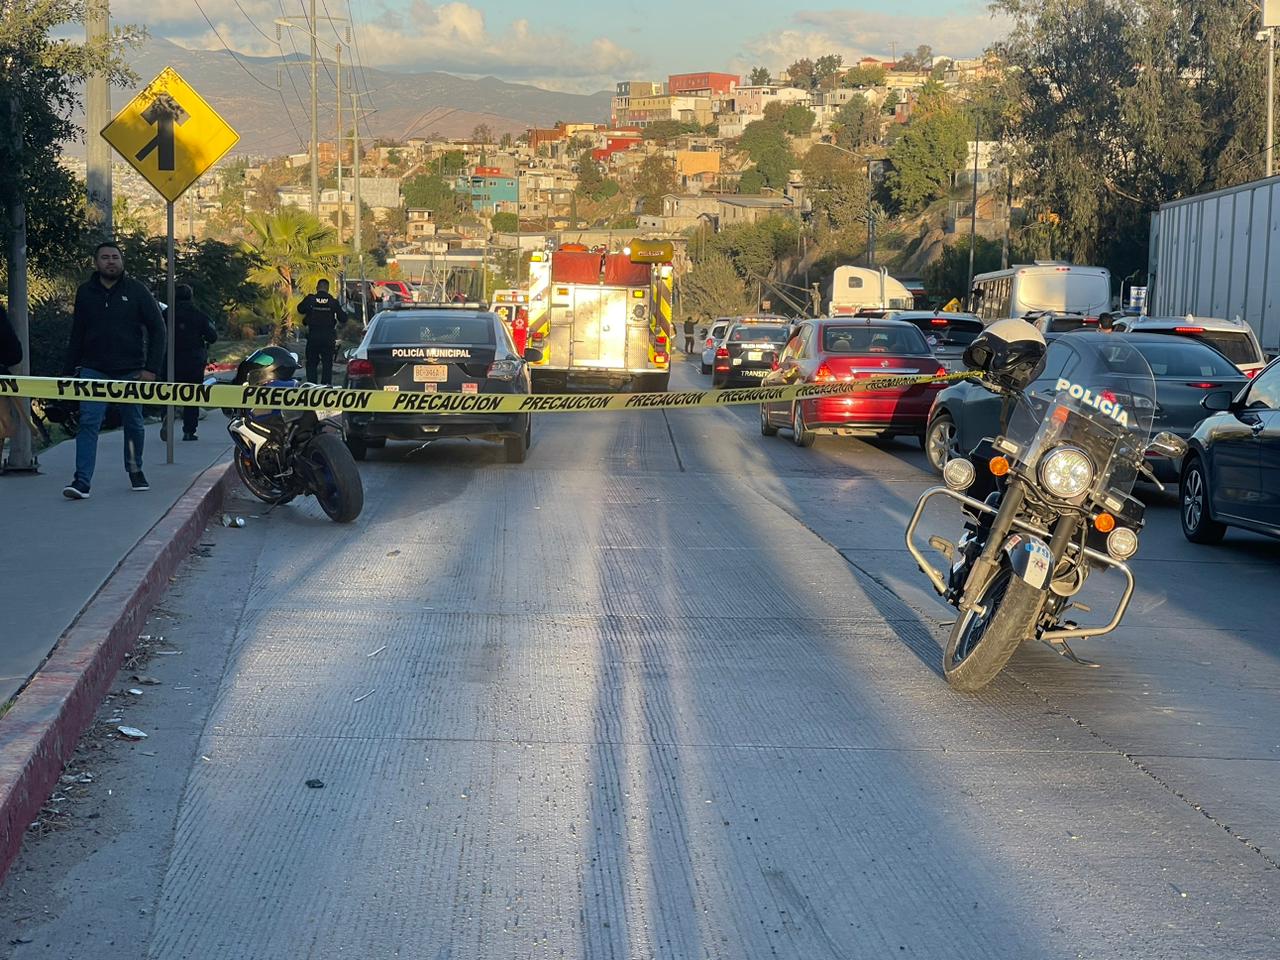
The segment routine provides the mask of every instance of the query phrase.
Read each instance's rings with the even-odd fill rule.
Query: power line
[[[292,65],[284,54],[281,45],[282,67],[290,83],[304,115],[308,113],[308,108],[299,91],[291,69]],[[296,42],[293,38],[292,30],[289,34],[290,43],[296,58],[301,56],[296,46]],[[283,0],[278,0],[278,4],[282,17],[286,17]],[[306,141],[298,132],[300,143]],[[289,122],[293,123],[291,115]],[[295,131],[298,129],[295,124]]]
[[[239,67],[255,82],[267,89],[276,92],[280,98],[287,117],[301,143],[301,135],[290,113],[282,91],[277,87],[273,87],[263,81],[251,71],[247,67],[225,41],[201,5],[199,0],[195,0],[195,4],[212,32]],[[240,0],[235,0],[238,8]]]
[[[351,24],[354,53],[355,53],[354,61],[360,76],[360,84],[363,88],[364,96],[371,98],[372,94],[369,84],[359,43],[359,32],[354,10],[354,6],[351,0],[347,0],[348,17]],[[372,131],[368,121],[369,112],[363,112],[356,122],[364,122],[366,134],[372,139]]]

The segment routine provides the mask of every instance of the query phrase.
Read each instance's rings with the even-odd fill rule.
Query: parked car
[[[767,375],[777,367],[779,355],[789,339],[790,327],[786,323],[747,321],[732,322],[716,350],[713,365],[713,387],[746,384],[759,385]]]
[[[374,285],[381,288],[385,292],[390,291],[396,295],[402,303],[414,303],[416,299],[414,288],[408,282],[401,280],[374,280]]]
[[[347,388],[421,394],[441,393],[522,395],[532,393],[528,363],[541,360],[542,351],[532,347],[518,354],[506,325],[483,305],[411,305],[376,314],[360,344],[348,356],[346,384]],[[364,460],[368,449],[384,447],[388,440],[410,441],[419,444],[447,437],[502,441],[507,463],[523,463],[532,440],[531,414],[479,412],[346,413],[346,442],[356,460]]]
[[[701,358],[701,373],[706,374],[712,373],[714,363],[715,353],[733,318],[722,317],[716,319],[709,328],[705,328],[699,332],[704,339],[704,343]]]
[[[1157,407],[1153,415],[1153,431],[1168,431],[1188,440],[1205,415],[1200,403],[1209,391],[1239,389],[1248,379],[1218,352],[1201,343],[1153,334],[1124,335],[1123,342],[1136,348],[1150,366],[1156,383]],[[925,451],[931,467],[940,474],[949,456],[972,450],[982,439],[1000,434],[1001,399],[975,381],[962,381],[941,391],[935,399],[925,439]],[[1119,335],[1080,331],[1067,334],[1050,334],[1045,369],[1029,389],[1034,393],[1053,393],[1058,378],[1070,379],[1073,367],[1079,362],[1079,355],[1072,346],[1083,341],[1104,347],[1112,338],[1121,339]],[[1179,479],[1181,464],[1153,456],[1148,464],[1160,479],[1175,482]]]
[[[1268,364],[1255,333],[1247,324],[1220,319],[1189,316],[1183,317],[1155,317],[1141,316],[1116,318],[1116,329],[1126,332],[1154,333],[1187,337],[1207,344],[1222,354],[1249,377],[1254,376]]]
[[[1271,363],[1237,394],[1229,390],[1214,391],[1203,396],[1202,405],[1210,415],[1200,424],[1189,441],[1190,449],[1183,462],[1180,487],[1180,514],[1184,535],[1192,542],[1208,544],[1221,541],[1228,527],[1237,527],[1280,538],[1280,359]]]
[[[910,322],[919,328],[940,364],[949,372],[963,369],[962,357],[965,348],[980,334],[984,327],[983,323],[975,314],[947,313],[928,311],[888,311],[885,318]]]
[[[907,321],[841,318],[823,318],[799,322],[782,352],[777,368],[765,378],[763,386],[802,383],[821,383],[868,378],[875,375],[934,374],[945,373],[917,326]],[[910,435],[923,438],[937,384],[919,384],[903,389],[870,391],[846,396],[761,404],[761,431],[764,436],[774,436],[780,428],[789,428],[795,445],[810,447],[818,435]]]

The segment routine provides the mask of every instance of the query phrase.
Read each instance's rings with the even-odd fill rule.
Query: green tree
[[[511,133],[507,132],[502,135],[499,143],[501,148],[506,149],[510,149],[513,145],[514,141]]]
[[[513,233],[518,231],[519,227],[519,220],[517,214],[510,212],[500,212],[494,214],[491,220],[491,226],[493,231],[497,233]]]
[[[737,192],[744,195],[759,195],[766,185],[765,176],[754,166],[743,171],[738,181]]]
[[[901,103],[901,97],[897,91],[890,89],[881,105],[881,112],[891,116],[895,114],[897,106]]]
[[[944,247],[941,257],[924,267],[923,278],[926,288],[930,295],[944,302],[954,298],[965,299],[967,295],[967,285],[969,277],[969,236],[964,236]],[[974,275],[1000,269],[1002,256],[1001,243],[978,236],[974,251]]]
[[[640,201],[640,212],[649,215],[659,215],[662,211],[662,199],[664,195],[674,192],[677,188],[677,182],[674,163],[661,155],[653,155],[645,158],[638,171],[634,185],[635,191]]]
[[[855,96],[840,108],[833,121],[833,129],[837,144],[847,149],[852,149],[877,143],[880,138],[880,112],[865,97]]]
[[[471,141],[483,144],[489,144],[493,143],[493,133],[488,124],[482,123],[475,126],[471,135]]]
[[[953,174],[963,166],[968,153],[970,127],[967,116],[950,105],[939,104],[934,108],[926,110],[923,98],[920,110],[888,151],[893,168],[888,178],[889,190],[894,200],[904,212],[915,213],[929,203],[946,195]]]
[[[769,120],[754,121],[747,126],[739,142],[739,146],[750,158],[768,186],[779,189],[786,184],[790,171],[796,164],[785,132],[780,123]]]
[[[883,66],[873,65],[855,67],[849,70],[843,78],[844,85],[857,88],[868,88],[882,86],[886,80],[887,72]]]
[[[813,210],[812,221],[817,232],[843,233],[852,239],[854,227],[867,221],[869,186],[865,165],[856,158],[822,145],[817,145],[805,156],[802,166],[807,193],[811,199]]]
[[[313,291],[316,281],[322,278],[334,279],[347,248],[337,241],[336,233],[308,213],[292,208],[271,216],[252,214],[248,219],[250,237],[245,244],[246,253],[254,257],[257,264],[250,277],[263,289],[263,308],[274,324],[273,342],[282,343],[288,338],[297,306],[305,292]]]
[[[773,81],[769,70],[762,66],[758,66],[751,69],[748,79],[749,86],[761,86],[768,85]]]
[[[255,279],[262,264],[256,254],[242,244],[213,239],[180,242],[175,245],[175,273],[178,281],[191,285],[195,301],[216,318],[226,319],[241,306],[256,301],[262,292]],[[118,230],[116,236],[130,273],[157,291],[161,290],[167,274],[167,237]]]
[[[643,131],[643,139],[663,142],[671,140],[683,135],[700,133],[702,130],[701,126],[695,123],[686,123],[672,119],[656,121],[648,124]]]
[[[698,262],[690,273],[680,276],[678,283],[680,300],[686,312],[697,318],[727,315],[744,315],[751,312],[753,304],[746,285],[729,258],[722,254],[713,253]]]
[[[754,224],[737,224],[727,227],[708,241],[707,248],[709,252],[726,256],[742,279],[769,275],[774,272],[780,258],[794,253],[797,243],[798,229],[795,219],[775,216],[766,218]]]
[[[791,104],[784,112],[781,122],[785,132],[795,137],[806,136],[812,133],[817,118],[813,111],[799,104]]]
[[[827,54],[819,57],[814,64],[814,70],[815,86],[830,86],[843,66],[843,59],[841,55],[835,54]]]
[[[437,161],[438,173],[442,178],[460,173],[466,168],[466,154],[460,150],[448,150],[441,154]]]
[[[604,180],[603,174],[599,163],[589,156],[580,159],[578,166],[578,175],[579,179],[577,191],[581,196],[594,197]]]
[[[455,222],[458,215],[467,205],[464,197],[452,188],[451,184],[440,177],[428,174],[418,174],[403,181],[401,188],[405,206],[431,209],[435,213],[437,221],[444,225],[449,225]]]
[[[810,58],[801,58],[790,65],[786,70],[791,84],[802,89],[810,90],[817,89],[817,82],[816,66]]]

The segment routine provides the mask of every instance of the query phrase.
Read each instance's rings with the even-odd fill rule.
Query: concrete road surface
[[[724,958],[1273,958],[1280,955],[1280,633],[1280,545],[1234,533],[1217,549],[1185,544],[1171,500],[1155,494],[1138,570],[1142,594],[1118,636],[1076,646],[1098,670],[1029,647],[986,693],[953,695],[938,674],[947,610],[931,598],[900,542],[915,496],[931,482],[915,444],[824,439],[808,451],[759,435],[755,409],[540,418],[529,463],[507,467],[495,446],[459,443],[375,452],[362,467],[368,506],[355,527],[331,525],[311,501],[269,511],[243,501],[246,528],[212,530],[151,628],[163,653],[139,669],[164,681],[103,710],[151,733],[137,745],[90,738],[72,769],[93,772],[93,785],[68,787],[64,816],[25,852],[3,890],[1,938],[16,957],[248,960],[252,958]],[[705,382],[691,365],[675,373],[681,388]],[[955,516],[938,514],[930,529],[955,534]]]

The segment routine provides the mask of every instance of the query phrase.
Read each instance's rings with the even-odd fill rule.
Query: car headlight
[[[1058,498],[1068,500],[1073,499],[1085,493],[1092,484],[1094,476],[1094,467],[1088,455],[1083,451],[1074,447],[1062,447],[1055,450],[1042,460],[1039,472],[1041,482],[1048,492]]]

